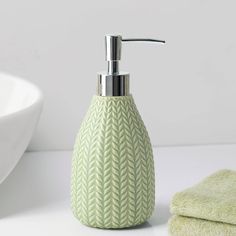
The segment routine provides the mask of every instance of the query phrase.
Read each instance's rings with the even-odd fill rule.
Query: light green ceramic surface
[[[154,169],[152,149],[148,134],[134,102],[132,96],[108,97],[94,96],[88,112],[83,122],[77,137],[74,148],[72,167],[72,173],[71,200],[73,213],[82,223],[93,227],[106,228],[120,228],[129,227],[143,223],[150,217],[153,211],[155,202],[155,190]]]

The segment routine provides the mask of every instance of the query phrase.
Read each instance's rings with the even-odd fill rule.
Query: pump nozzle
[[[105,59],[108,63],[108,68],[107,72],[98,74],[98,94],[101,96],[125,96],[129,94],[129,73],[119,71],[119,62],[121,59],[121,52],[122,42],[144,42],[165,43],[165,41],[156,39],[144,38],[130,38],[122,39],[122,35],[105,35],[105,48],[106,52],[105,55]]]
[[[123,42],[131,42],[129,41],[136,42],[141,42],[139,41],[144,42],[154,42],[165,43],[165,41],[163,40],[154,39],[146,38],[128,38],[126,39],[122,39]]]
[[[119,65],[118,61],[121,60],[121,52],[122,42],[144,42],[165,43],[165,41],[163,40],[154,39],[146,38],[130,38],[122,39],[122,36],[120,35],[106,35],[105,38],[106,57],[106,61],[108,61],[108,73],[111,74],[119,73]]]

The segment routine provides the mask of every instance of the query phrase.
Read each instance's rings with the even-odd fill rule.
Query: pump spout
[[[125,72],[119,72],[119,61],[121,60],[121,56],[122,42],[148,42],[161,43],[165,43],[165,41],[156,39],[144,38],[124,38],[123,40],[121,35],[105,35],[105,59],[108,63],[108,68],[106,72],[102,72],[98,73],[98,79],[97,94],[100,96],[125,96],[129,95],[129,73]]]
[[[122,42],[148,42],[161,43],[165,43],[165,41],[163,40],[147,38],[125,38],[123,39],[121,35],[106,35],[105,38],[105,45],[106,53],[105,58],[107,62],[108,60],[108,74],[118,74],[119,72],[119,61],[121,60],[121,56]]]

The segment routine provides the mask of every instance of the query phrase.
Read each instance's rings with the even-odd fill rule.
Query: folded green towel
[[[199,219],[187,217],[178,216],[174,216],[170,219],[169,224],[169,235],[174,236],[235,236],[236,234],[236,226],[231,224],[222,223],[218,222],[210,221]]]
[[[236,171],[222,170],[217,172],[191,188],[185,190],[176,194],[175,195],[172,201],[170,209],[172,214],[191,217],[232,224],[236,224]]]

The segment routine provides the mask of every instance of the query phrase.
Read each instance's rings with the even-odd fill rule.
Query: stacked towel
[[[169,222],[169,231],[172,236],[236,236],[236,171],[225,170],[221,170],[207,178],[197,185],[182,192],[177,193],[174,197],[171,204],[171,211],[174,215]]]
[[[235,236],[236,234],[236,229],[235,225],[211,221],[204,220],[200,219],[187,217],[177,216],[173,216],[170,221],[169,224],[169,229],[170,235],[177,236]]]

